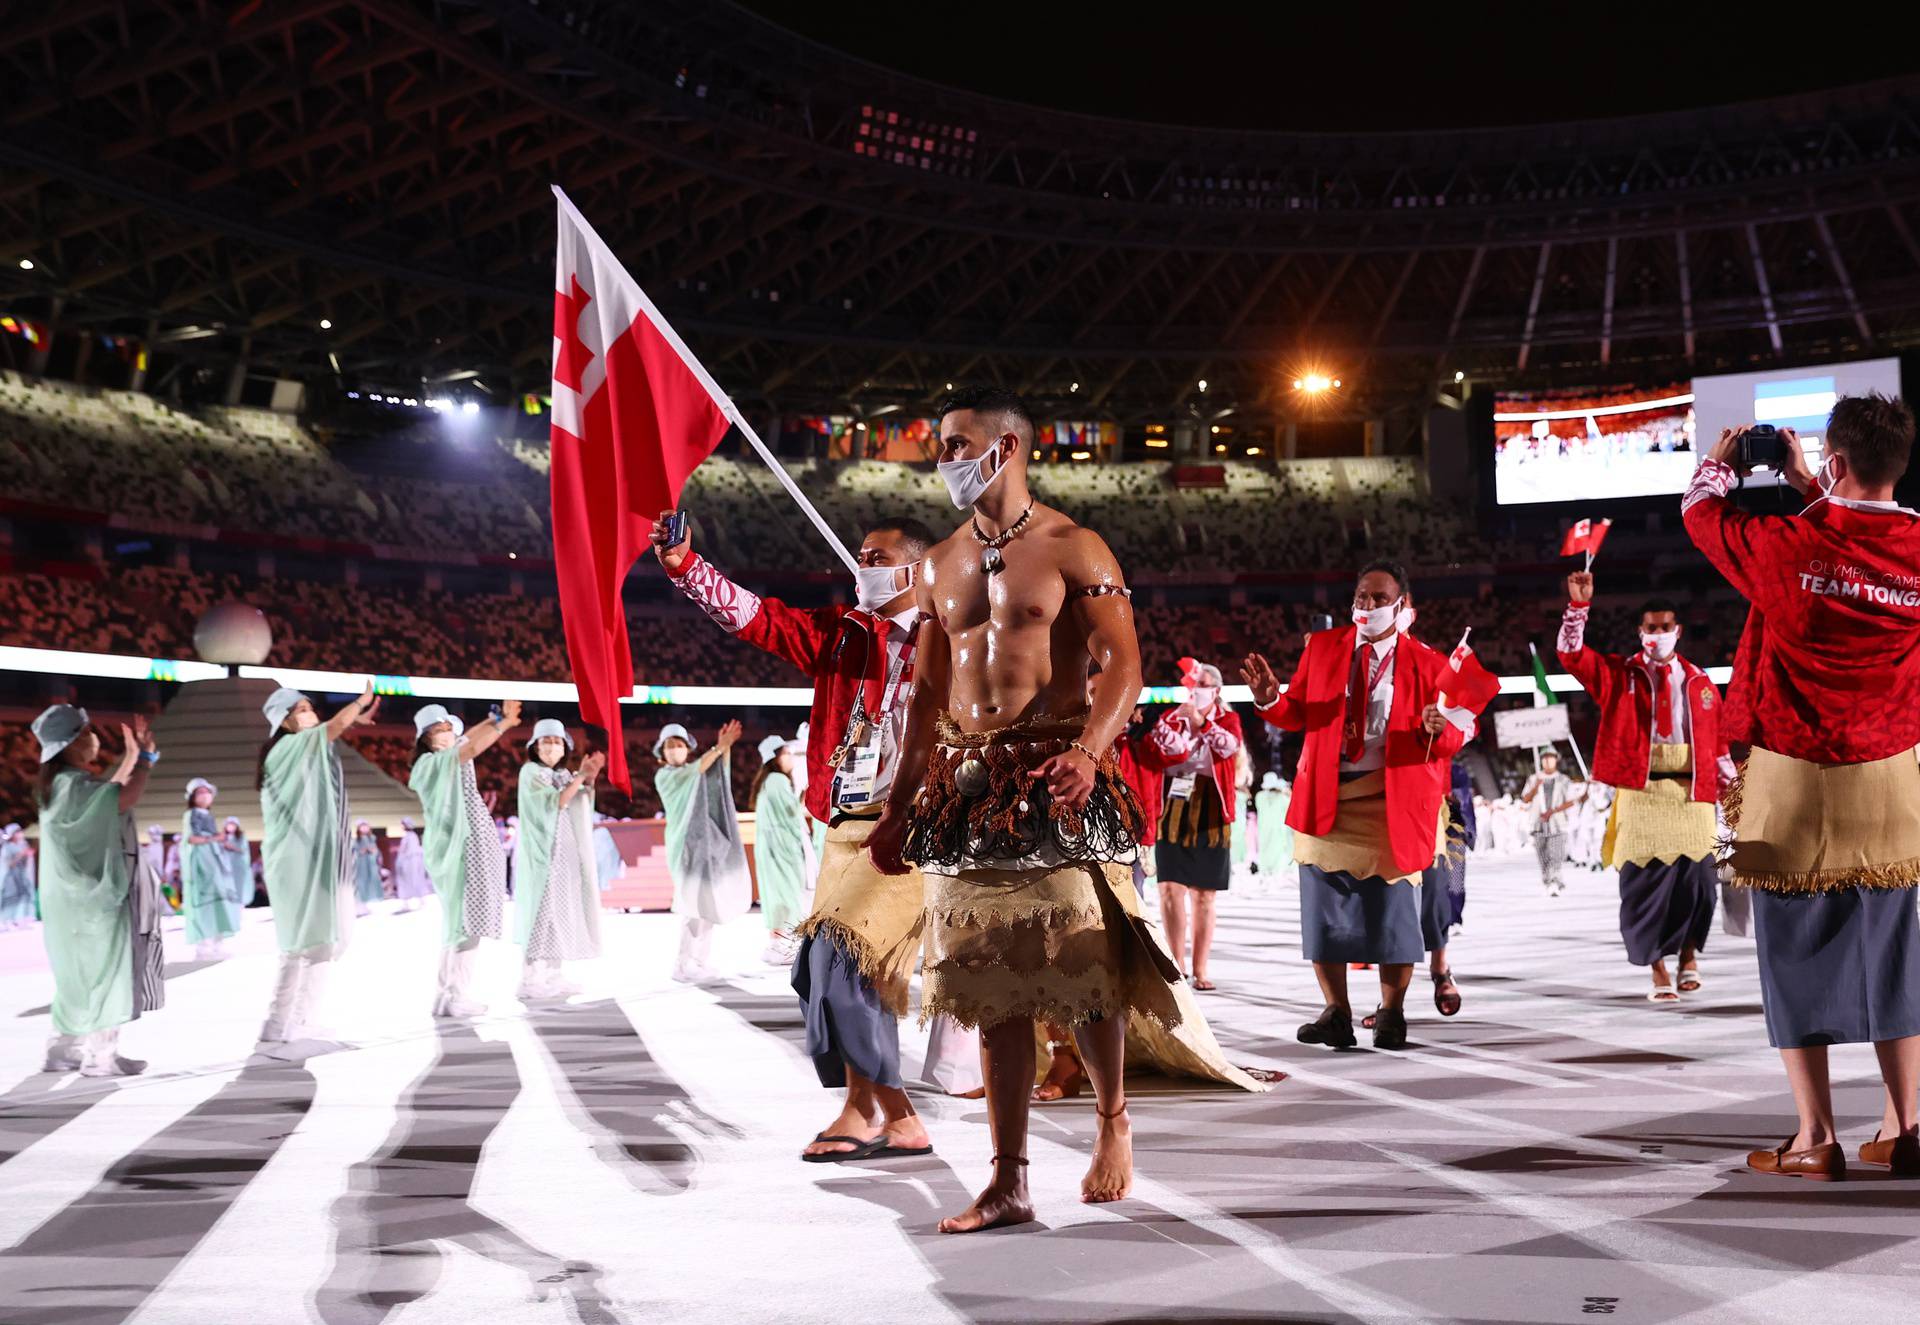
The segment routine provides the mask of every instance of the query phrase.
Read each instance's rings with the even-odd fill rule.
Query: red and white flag
[[[1440,689],[1442,701],[1452,708],[1469,710],[1476,716],[1501,692],[1500,678],[1484,667],[1468,643],[1469,627],[1450,656],[1448,670],[1442,677]]]
[[[1610,528],[1611,519],[1598,520],[1582,519],[1573,524],[1564,535],[1560,556],[1586,555],[1589,568]]]
[[[686,479],[718,444],[729,426],[725,396],[591,226],[556,187],[558,214],[551,428],[551,500],[556,576],[567,646],[584,722],[605,728],[609,738],[608,777],[613,784],[630,793],[619,701],[631,693],[635,682],[621,593],[625,577],[647,546],[658,513],[676,508]]]

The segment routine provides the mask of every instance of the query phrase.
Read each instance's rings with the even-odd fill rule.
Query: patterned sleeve
[[[1734,587],[1764,610],[1777,600],[1775,563],[1799,524],[1796,517],[1784,515],[1758,515],[1740,510],[1726,496],[1737,480],[1733,470],[1722,462],[1706,459],[1699,468],[1682,502],[1683,521],[1693,542]]]
[[[761,609],[761,598],[731,581],[698,554],[690,554],[677,573],[670,576],[676,588],[725,630],[735,634],[745,627]]]
[[[1233,757],[1238,753],[1242,743],[1240,733],[1223,722],[1210,720],[1200,735],[1215,759],[1225,759]]]
[[[1170,710],[1161,717],[1148,734],[1148,741],[1163,760],[1175,763],[1187,759],[1192,753],[1197,740],[1184,721],[1178,717],[1176,710]]]

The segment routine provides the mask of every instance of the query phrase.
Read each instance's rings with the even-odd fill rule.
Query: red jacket
[[[1630,656],[1603,653],[1583,646],[1588,605],[1571,603],[1563,619],[1558,645],[1559,660],[1593,698],[1601,714],[1591,774],[1595,780],[1620,788],[1639,789],[1646,787],[1650,770],[1655,682],[1645,651]],[[1694,752],[1691,799],[1709,803],[1717,801],[1722,774],[1720,761],[1728,749],[1720,731],[1720,695],[1701,668],[1676,654],[1672,661],[1682,669]]]
[[[1229,824],[1235,821],[1238,805],[1237,775],[1239,751],[1244,740],[1239,716],[1225,706],[1216,705],[1215,712],[1196,733],[1175,709],[1166,710],[1141,742],[1140,756],[1164,777],[1166,770],[1178,766],[1190,757],[1197,741],[1205,741],[1212,755],[1213,778],[1225,809],[1225,818]]]
[[[1407,634],[1395,645],[1394,694],[1387,727],[1385,772],[1389,841],[1396,869],[1410,873],[1432,866],[1441,801],[1450,786],[1450,763],[1468,735],[1450,722],[1440,735],[1430,737],[1421,723],[1426,706],[1437,703],[1448,666],[1446,656]],[[1306,733],[1287,821],[1295,831],[1321,836],[1332,830],[1336,816],[1348,685],[1358,629],[1351,624],[1310,634],[1291,683],[1273,705],[1260,711],[1260,716],[1275,727]]]
[[[1816,501],[1797,516],[1746,514],[1723,495],[1734,485],[1732,470],[1710,460],[1702,465],[1683,503],[1684,522],[1695,544],[1752,604],[1726,699],[1725,737],[1806,761],[1824,764],[1874,762],[1920,745],[1920,517],[1905,509],[1865,509],[1828,500]]]
[[[1157,840],[1157,829],[1162,810],[1164,777],[1157,759],[1145,736],[1134,738],[1123,733],[1115,742],[1114,749],[1121,776],[1134,793],[1145,811],[1145,819],[1140,836],[1140,846],[1151,847]]]
[[[857,694],[868,673],[875,646],[876,618],[865,612],[839,605],[801,610],[774,598],[762,598],[728,580],[696,554],[690,554],[677,574],[669,573],[678,588],[728,631],[744,641],[788,661],[815,680],[806,754],[808,770],[807,809],[818,820],[829,822],[833,813],[831,756],[845,736]],[[911,644],[893,707],[898,711],[906,705],[913,669]],[[884,656],[872,665],[881,681]]]

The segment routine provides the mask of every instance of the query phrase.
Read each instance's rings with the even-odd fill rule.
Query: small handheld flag
[[[1610,528],[1611,519],[1592,520],[1583,518],[1572,525],[1564,536],[1560,552],[1562,557],[1585,553],[1585,569],[1590,570],[1594,559]]]

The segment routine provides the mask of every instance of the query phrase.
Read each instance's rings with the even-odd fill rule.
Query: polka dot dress
[[[590,928],[583,902],[579,848],[570,820],[563,811],[557,818],[546,881],[528,939],[525,957],[529,960],[558,961],[589,959],[599,956],[598,935]],[[571,780],[570,773],[545,774],[556,788],[564,788]]]
[[[498,830],[478,791],[473,761],[461,761],[460,768],[462,795],[468,823],[468,840],[465,855],[464,917],[466,930],[471,938],[502,938],[505,904],[506,862]]]

